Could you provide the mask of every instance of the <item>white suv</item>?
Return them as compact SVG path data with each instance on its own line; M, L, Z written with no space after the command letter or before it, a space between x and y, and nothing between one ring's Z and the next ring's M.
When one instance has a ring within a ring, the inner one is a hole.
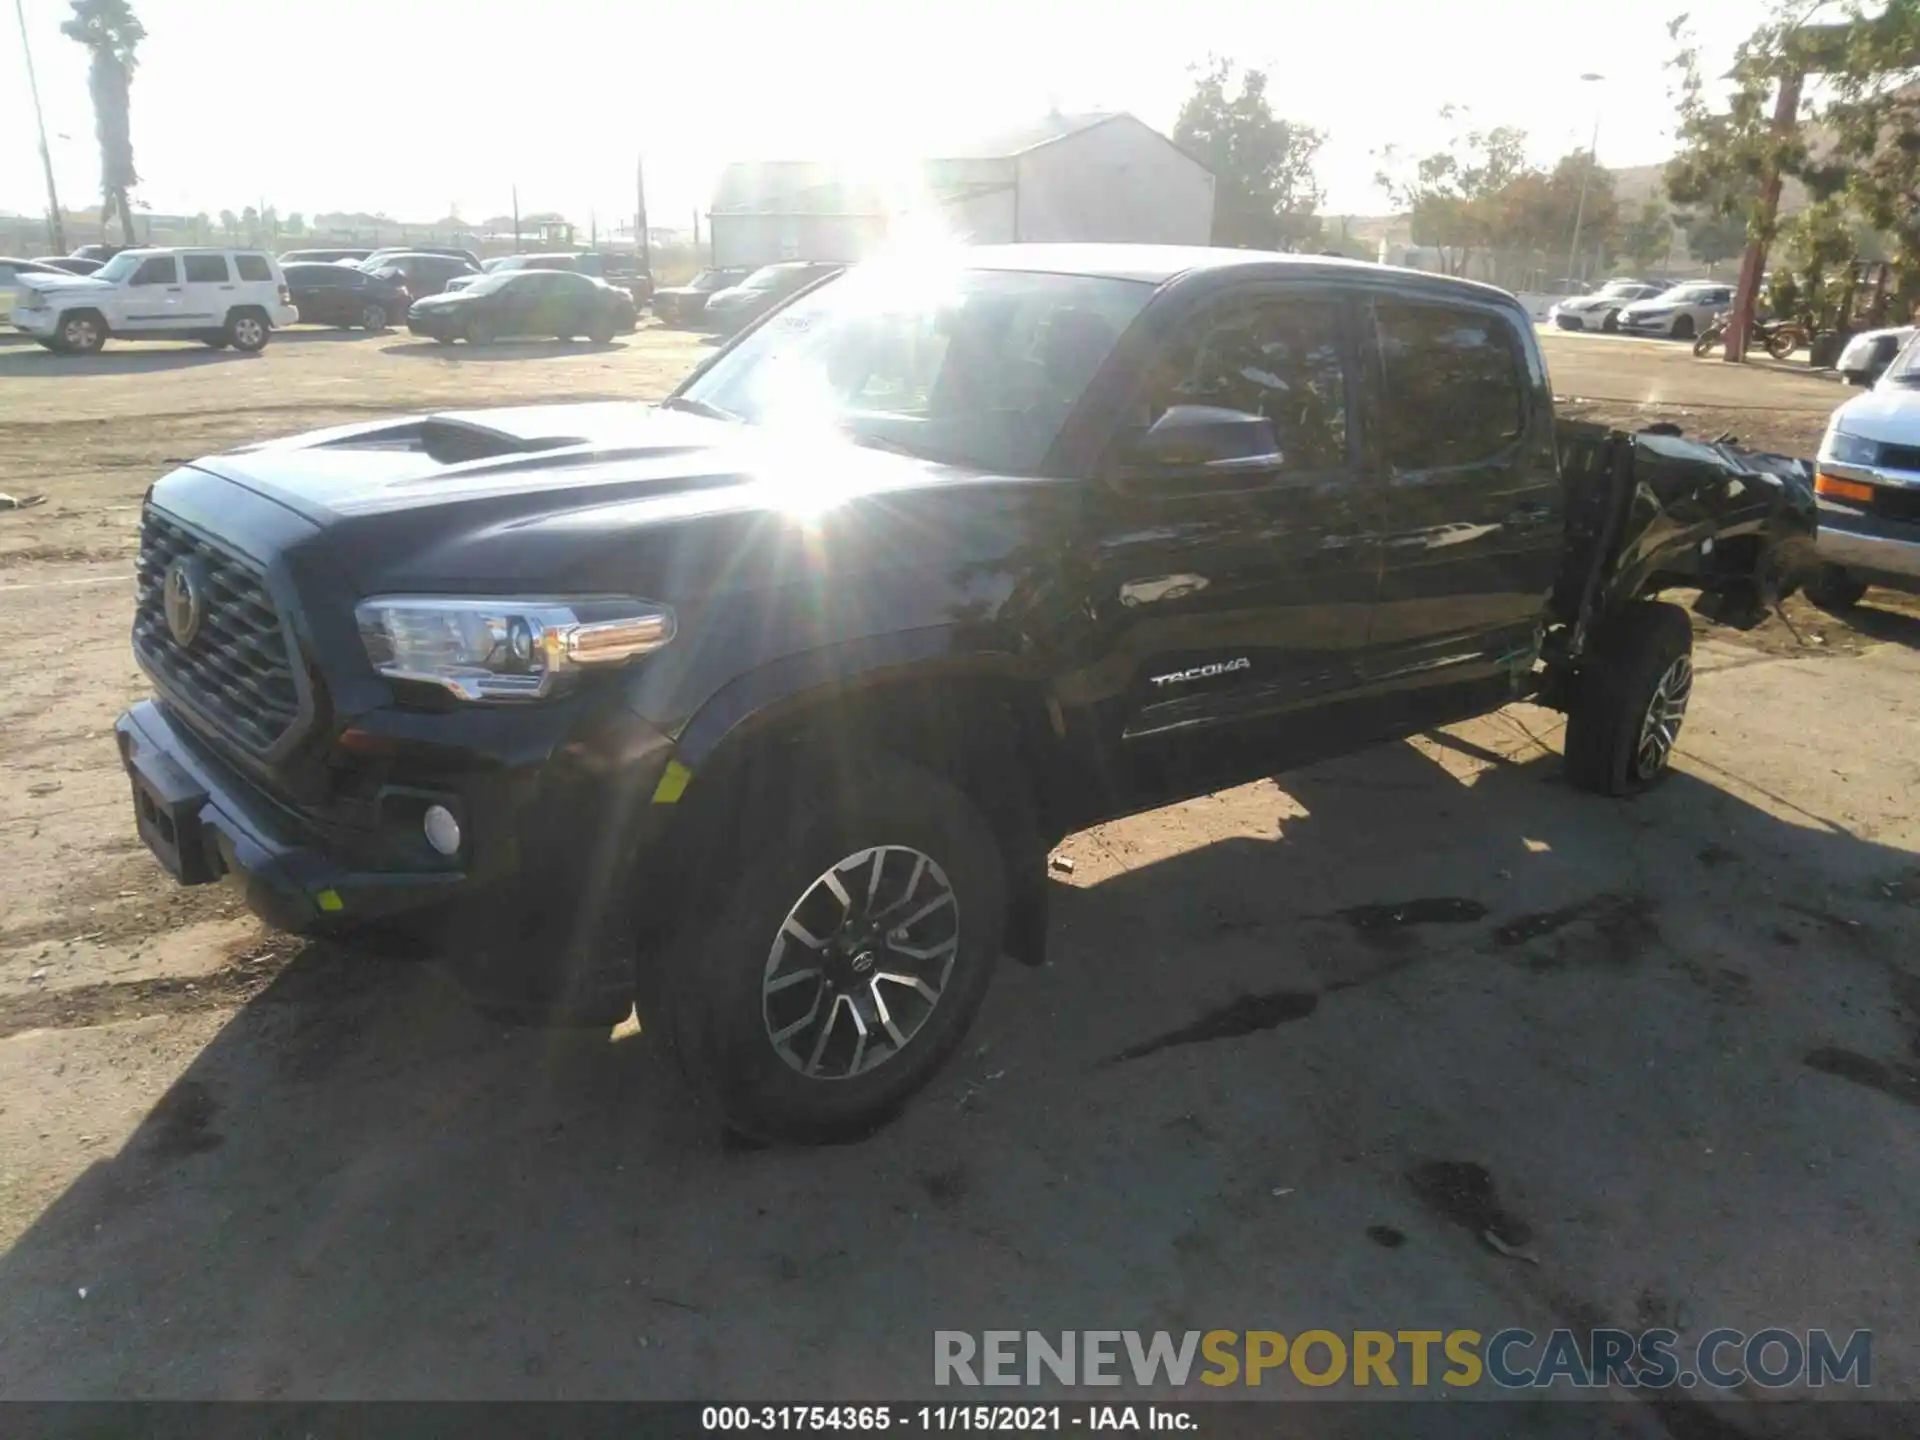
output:
M262 251L207 248L158 248L123 250L90 276L20 278L11 323L50 350L85 354L99 351L109 335L121 338L197 339L212 347L256 351L266 346L272 329L298 320L276 259Z

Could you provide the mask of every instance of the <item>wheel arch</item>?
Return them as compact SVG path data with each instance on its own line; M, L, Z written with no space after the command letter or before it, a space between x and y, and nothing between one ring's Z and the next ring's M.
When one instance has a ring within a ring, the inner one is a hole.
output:
M677 739L675 772L662 789L676 809L661 847L668 858L663 893L685 896L726 850L778 822L810 783L832 786L857 784L863 760L880 752L922 767L952 784L980 810L999 843L1009 893L1008 953L1031 964L1043 959L1046 922L1046 853L1055 835L1053 782L1061 771L1057 742L1042 684L1007 652L954 650L951 633L939 627L825 647L756 667L720 690L689 720ZM679 916L671 911L643 922L643 954L669 938Z

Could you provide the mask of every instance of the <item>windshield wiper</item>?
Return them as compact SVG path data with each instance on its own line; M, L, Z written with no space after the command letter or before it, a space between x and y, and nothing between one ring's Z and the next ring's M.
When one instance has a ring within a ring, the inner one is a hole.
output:
M738 423L744 420L742 416L704 401L688 397L676 396L661 402L660 408L683 411L714 419Z

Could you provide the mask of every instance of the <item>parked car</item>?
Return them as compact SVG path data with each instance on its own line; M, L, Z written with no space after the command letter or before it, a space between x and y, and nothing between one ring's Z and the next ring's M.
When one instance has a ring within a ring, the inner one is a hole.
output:
M1730 310L1734 294L1730 286L1713 281L1688 281L1674 286L1653 297L1628 303L1617 314L1617 327L1622 332L1645 335L1664 335L1671 338L1691 340L1706 326Z
M610 256L596 252L549 252L498 257L482 263L482 272L487 273L532 269L576 272L600 280L629 293L637 306L646 303L652 292L651 276L624 256ZM447 293L469 286L477 276L464 276L451 279L444 288Z
M703 269L685 285L657 288L652 293L652 307L655 317L665 324L681 326L696 322L712 295L737 284L751 272L744 268Z
M99 243L97 244L86 244L76 247L71 253L72 258L91 259L103 263L120 253L127 247Z
M462 276L472 276L480 273L477 264L459 257L435 253L392 252L370 256L358 264L365 272L394 280L403 285L415 300L441 293L449 280Z
M1920 340L1911 335L1870 391L1842 404L1832 416L1820 448L1815 485L1819 509L1818 552L1822 570L1806 587L1810 600L1828 610L1843 611L1857 604L1872 584L1920 594Z
M195 247L123 250L90 276L41 276L17 298L11 322L48 349L78 353L97 353L109 337L126 339L197 339L212 347L256 351L268 344L272 330L299 319L276 259L262 251Z
M434 255L463 260L476 269L480 267L480 257L473 251L465 248L428 245L403 245L377 248L366 253L362 262L377 262L387 257L401 255Z
M379 331L406 314L412 299L403 284L388 275L368 273L352 265L330 262L299 262L283 265L283 275L302 322Z
M1629 279L1615 279L1607 282L1597 291L1557 302L1549 309L1548 318L1561 329L1616 331L1619 313L1627 304L1656 297L1663 292L1664 287Z
M717 292L709 297L699 316L699 327L721 334L730 334L745 328L802 289L843 269L842 264L829 262L783 262L756 270L737 285Z
M297 263L320 263L361 262L373 254L373 250L362 248L322 248L295 250L282 253L279 258L282 265Z
M16 280L22 276L33 276L63 278L70 274L50 262L6 257L0 257L0 297L10 297L12 291L16 289Z
M88 257L70 256L45 256L36 258L37 263L41 263L71 274L80 275L90 275L99 269L104 261Z
M1648 598L1670 583L1702 587L1753 617L1811 549L1813 497L1795 462L1557 418L1533 324L1514 296L1471 282L1350 262L1206 249L1042 245L976 248L951 267L866 269L802 295L690 376L662 406L562 405L383 419L201 461L161 477L147 493L132 645L156 692L116 722L139 835L182 884L233 874L271 924L304 929L402 928L433 941L487 1005L547 1020L612 1024L632 1009L739 1132L810 1142L865 1133L922 1087L962 1041L1001 954L1038 963L1048 936L1048 850L1075 829L1533 698L1569 712L1565 762L1576 785L1610 795L1642 790L1667 774L1692 691L1689 615ZM591 281L537 272L488 277L483 287Z
M446 344L459 339L478 345L509 336L552 336L566 341L582 334L604 345L617 334L632 332L637 323L637 311L630 296L621 290L571 271L510 270L484 275L457 292L415 301L408 314L409 331Z
M1856 334L1849 339L1835 363L1836 371L1847 384L1855 386L1870 386L1879 380L1907 340L1916 332L1916 326L1910 325L1869 330Z

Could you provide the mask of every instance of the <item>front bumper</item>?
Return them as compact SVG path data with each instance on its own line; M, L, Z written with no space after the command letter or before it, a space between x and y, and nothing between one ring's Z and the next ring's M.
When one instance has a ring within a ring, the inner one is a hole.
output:
M1821 563L1839 566L1861 579L1901 589L1920 590L1920 523L1902 522L1820 498L1817 553Z
M17 330L39 337L49 337L55 332L59 312L51 307L39 308L29 310L16 307L11 314L11 322Z
M1623 313L1617 317L1616 325L1619 331L1642 334L1657 334L1664 335L1670 333L1677 317L1673 315L1666 315L1654 317L1632 316Z
M301 933L338 932L398 920L455 965L472 990L503 1005L596 1020L630 1005L637 929L645 914L633 887L649 861L660 858L675 810L656 798L674 751L668 739L610 695L568 706L476 707L437 714L385 711L356 716L352 735L381 754L353 772L336 743L324 764L328 796L298 805L258 783L160 700L138 703L114 725L143 841L182 884L239 881L250 909L275 928ZM429 803L446 805L460 823L463 843L452 857L440 857L425 842L420 821Z

